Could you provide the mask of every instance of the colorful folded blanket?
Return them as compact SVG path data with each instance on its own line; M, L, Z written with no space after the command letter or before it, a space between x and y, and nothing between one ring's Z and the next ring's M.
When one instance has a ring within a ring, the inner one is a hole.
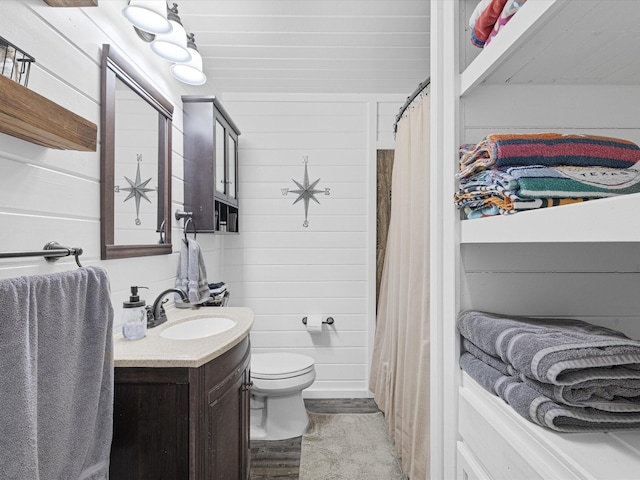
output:
M506 170L511 177L516 179L519 186L518 195L524 198L573 198L584 197L601 198L640 192L640 164L626 169L621 169L601 167L580 167L564 166L550 167L538 165L523 167L511 167Z
M471 33L471 41L473 45L482 48L486 41L508 0L489 0L491 1L482 8L483 4L481 1L475 9L481 9L479 15L475 10L472 14L472 18L476 17Z
M549 133L538 134L490 134L479 143L474 145L467 144L460 147L460 167L459 178L467 178L478 172L486 169L536 165L551 166L561 165L587 167L597 166L612 168L630 168L640 161L640 147L631 141L604 136Z
M507 1L491 32L490 33L487 38L484 45L486 47L499 32L502 27L507 24L524 3L526 3L526 0L507 0Z
M465 205L461 207L467 219L481 218L498 215L508 215L524 211L534 210L584 202L591 200L590 198L557 198L535 199L511 199L511 204L506 208L502 207L503 203L503 199L499 197L490 197L485 199L484 203L480 206L474 205Z
M526 210L530 210L581 202L604 196L602 195L581 196L561 195L537 195L533 192L530 196L522 194L520 182L530 180L526 178L517 178L522 175L543 176L547 167L536 166L532 167L515 167L506 171L494 169L484 170L471 176L460 180L460 188L454 196L454 201L459 209L463 210L467 219L480 218L490 216L510 214ZM625 172L628 170L612 169L612 175L617 171ZM551 176L554 172L549 170L546 174ZM517 176L511 175L511 171L515 172Z

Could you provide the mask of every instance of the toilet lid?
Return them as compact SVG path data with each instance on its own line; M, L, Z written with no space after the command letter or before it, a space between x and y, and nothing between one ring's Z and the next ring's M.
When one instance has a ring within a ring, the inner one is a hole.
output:
M288 353L266 353L264 354L252 354L251 361L251 375L256 378L261 378L265 379L274 378L287 378L304 374L312 370L314 366L314 359L304 355Z

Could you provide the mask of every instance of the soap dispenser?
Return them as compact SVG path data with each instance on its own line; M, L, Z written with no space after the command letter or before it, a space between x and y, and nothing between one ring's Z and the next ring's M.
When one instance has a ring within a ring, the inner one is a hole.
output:
M145 287L131 286L131 293L129 301L123 302L123 319L124 323L122 329L122 333L124 338L132 340L141 339L146 335L147 323L147 318L145 306L145 301L140 299L138 295L138 288L147 288Z

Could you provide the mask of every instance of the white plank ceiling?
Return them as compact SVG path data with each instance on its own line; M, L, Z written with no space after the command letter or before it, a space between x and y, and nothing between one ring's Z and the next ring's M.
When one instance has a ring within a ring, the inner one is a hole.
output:
M195 34L196 43L204 61L204 68L208 78L218 92L382 93L411 93L429 74L429 20L430 0L176 0L182 22L187 31Z

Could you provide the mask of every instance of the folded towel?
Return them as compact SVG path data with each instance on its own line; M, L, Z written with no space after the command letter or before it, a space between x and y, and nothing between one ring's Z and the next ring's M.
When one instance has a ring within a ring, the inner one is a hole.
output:
M224 282L220 282L218 283L209 283L209 290L210 296L216 296L226 292L227 288L225 283Z
M99 268L88 267L69 272L0 280L0 477L10 479L50 480L71 479L106 479L108 475L113 415L113 360L112 339L113 311L106 272Z
M516 378L523 383L552 400L565 405L579 407L587 407L610 412L640 412L640 381L635 371L629 371L622 367L611 372L609 378L603 379L588 380L571 385L561 386L540 382L527 377L519 372L511 365L504 362L499 358L488 354L464 337L462 342L463 350L494 369L503 375Z
M624 367L626 378L640 378L640 342L629 338L620 332L574 319L549 319L508 316L476 311L464 311L459 314L457 325L461 335L485 352L511 365L519 372L535 380L556 385L573 385L587 380L606 379L616 379L615 368Z
M484 363L492 367L503 375L513 376L517 376L518 372L510 365L504 362L499 358L490 355L479 348L467 339L463 337L462 342L463 352L467 352L469 353Z
M492 134L487 136L479 143L475 145L464 144L460 148L460 167L459 178L467 178L479 171L490 168L537 165L554 166L562 165L575 166L600 166L614 168L630 168L640 160L640 147L634 143L627 140L603 136L548 133L538 134Z
M465 371L487 391L502 398L515 411L524 418L536 424L556 431L570 433L580 432L634 429L640 428L640 413L614 412L605 412L589 408L582 408L563 405L553 401L525 384L517 377L505 375L469 353L463 353L460 358L460 366Z
M640 192L640 166L636 165L625 169L600 167L583 167L559 166L553 167L537 165L533 166L508 168L507 172L515 178L520 187L518 194L525 198L551 198L584 197L601 198Z
M462 191L455 194L454 199L457 207L463 210L468 219L501 214L506 215L528 210L532 210L588 201L593 198L526 198L520 197L518 193L510 191L504 190L498 187L493 189L480 189L473 191Z

